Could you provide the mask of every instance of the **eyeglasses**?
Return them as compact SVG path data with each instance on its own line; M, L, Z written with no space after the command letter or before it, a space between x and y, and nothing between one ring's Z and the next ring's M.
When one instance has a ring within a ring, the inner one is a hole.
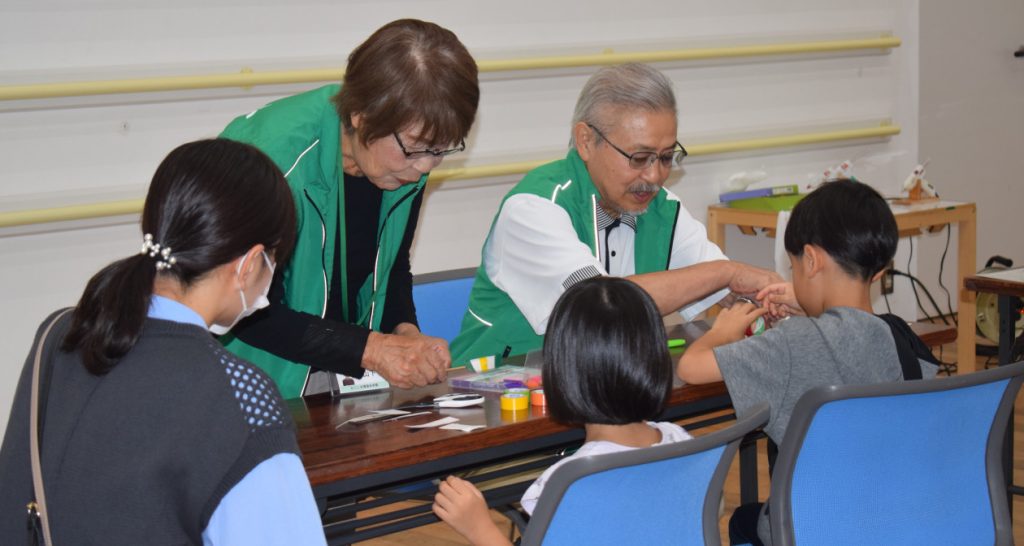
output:
M451 149L441 150L428 149L418 150L408 150L404 145L397 132L393 134L401 150L407 159L414 160L429 156L434 157L444 157L465 150L465 142L463 138L457 147Z
M674 144L673 150L659 155L657 152L647 151L636 152L631 154L626 152L611 142L598 128L593 125L588 123L587 125L603 139L614 149L623 156L627 158L630 167L637 170L643 170L648 168L653 165L656 161L660 161L662 167L669 169L674 165L679 165L688 154L685 148L677 141Z

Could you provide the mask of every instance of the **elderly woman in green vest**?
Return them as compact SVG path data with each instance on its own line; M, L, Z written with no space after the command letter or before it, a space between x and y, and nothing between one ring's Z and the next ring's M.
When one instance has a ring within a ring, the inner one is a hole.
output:
M479 93L476 63L454 34L434 23L405 19L384 25L351 53L342 85L330 85L273 102L231 122L221 136L250 143L265 151L285 173L297 206L299 232L290 265L275 276L268 308L239 323L222 341L228 348L271 374L285 398L299 396L310 367L358 378L375 371L397 387L419 386L443 380L451 360L446 342L419 332L411 292L410 251L428 174L448 155L463 150L478 107Z
M688 212L678 197L664 186L671 172L687 154L677 137L677 104L671 82L659 71L646 65L636 63L604 68L593 75L581 91L574 113L571 146L565 158L533 169L504 197L484 247L460 334L452 342L453 360L460 365L479 357L517 355L541 348L548 317L560 295L577 281L601 275L630 278L650 294L663 314L679 311L687 321L728 295L729 291L752 294L779 277L767 271L730 261L707 237L705 227Z

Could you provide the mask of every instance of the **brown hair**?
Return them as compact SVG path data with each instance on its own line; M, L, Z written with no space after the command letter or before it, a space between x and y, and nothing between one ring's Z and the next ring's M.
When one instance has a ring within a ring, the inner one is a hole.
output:
M422 123L420 140L429 147L453 145L466 137L474 120L479 100L478 70L475 61L454 33L433 23L412 19L400 19L381 27L351 53L340 91L333 99L346 133L352 132L352 115L361 114L362 122L357 134L363 144L388 136L414 124Z

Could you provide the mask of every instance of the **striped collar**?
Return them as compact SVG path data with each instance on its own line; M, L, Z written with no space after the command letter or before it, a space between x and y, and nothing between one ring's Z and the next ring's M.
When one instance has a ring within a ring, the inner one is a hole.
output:
M599 205L596 208L596 219L598 231L604 230L613 224L617 220L611 217L604 208ZM636 218L637 217L624 212L618 219L622 225L627 225L636 233Z

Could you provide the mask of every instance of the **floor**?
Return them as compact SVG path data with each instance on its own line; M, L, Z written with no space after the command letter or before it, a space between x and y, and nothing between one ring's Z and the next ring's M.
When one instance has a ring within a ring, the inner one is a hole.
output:
M441 546L467 544L465 540L443 523L439 523L365 542L360 544L379 546ZM1015 414L1014 471L1016 478L1015 483L1024 483L1024 421L1024 396L1018 396ZM729 544L726 527L729 515L738 504L739 496L738 465L734 462L725 485L725 515L721 524L723 544ZM1014 543L1024 544L1024 497L1016 496L1013 502L1013 511L1016 516L1014 524ZM767 462L764 450L764 442L760 442L759 463L759 476L760 496L763 500L768 494ZM941 347L940 359L954 360L956 354L955 343ZM504 530L511 527L507 519L492 510L492 517ZM714 430L713 427L694 432L699 435ZM979 369L986 362L984 358L978 357ZM938 349L935 354L940 355Z

